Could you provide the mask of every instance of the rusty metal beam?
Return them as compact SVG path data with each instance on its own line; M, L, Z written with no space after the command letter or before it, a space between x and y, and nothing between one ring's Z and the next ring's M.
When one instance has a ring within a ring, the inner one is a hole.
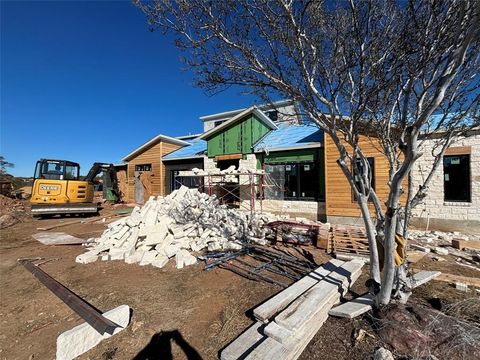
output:
M112 335L115 329L120 326L105 317L98 310L53 278L30 261L23 259L19 259L19 262L30 272L44 285L58 297L77 314L81 317L98 332L103 335L106 332L111 335Z

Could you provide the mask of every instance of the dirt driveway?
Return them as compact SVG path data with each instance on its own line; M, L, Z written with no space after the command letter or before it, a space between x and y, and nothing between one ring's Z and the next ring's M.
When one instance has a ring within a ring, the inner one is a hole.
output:
M221 349L252 324L251 309L280 290L277 286L247 280L225 270L217 269L206 273L201 263L177 271L172 260L162 269L134 264L130 265L120 261L99 261L86 265L74 263L75 257L84 251L81 246L46 246L32 239L31 234L38 232L37 227L57 224L62 220L54 219L45 220L32 219L0 231L1 243L0 253L1 301L0 359L51 359L55 357L56 339L59 334L79 324L83 321L20 265L15 261L19 258L41 257L56 260L43 264L41 268L103 312L123 304L129 305L133 310L131 322L127 329L100 344L79 358L84 359L216 359ZM371 355L379 341L376 336L368 337L360 344L352 344L351 336L355 329L363 328L371 332L367 322L361 319L352 321L330 318L303 353L300 359L364 359ZM61 231L83 238L98 236L105 228L104 224L77 224L63 227L51 231ZM364 291L365 271L356 288L358 292Z

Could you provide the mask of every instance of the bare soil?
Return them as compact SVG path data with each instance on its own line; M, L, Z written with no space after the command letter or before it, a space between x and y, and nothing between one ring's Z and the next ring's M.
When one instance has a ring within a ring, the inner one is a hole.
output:
M133 310L131 322L126 330L102 342L79 359L217 359L219 351L251 325L253 308L279 291L279 287L245 279L226 270L217 269L206 272L200 263L177 271L173 260L163 269L115 261L100 261L85 265L75 263L75 257L85 250L80 246L46 246L32 239L31 235L39 231L35 228L57 224L70 219L52 219L42 220L30 218L0 231L1 324L0 329L0 359L51 359L55 357L56 339L59 334L79 324L83 321L18 263L16 259L41 257L51 261L41 265L42 269L100 310L105 311L123 304L129 305ZM384 344L372 328L368 316L351 320L329 318L301 356L301 360L314 359L369 359L375 348ZM461 293L445 283L431 282L417 290L411 298L412 303L432 308L443 302L444 306L476 296L471 293ZM106 224L75 224L55 229L84 239L100 235ZM450 264L434 262L426 257L414 266L431 270L437 266L452 266L447 272L476 277L475 271ZM364 293L368 269L353 287L351 296ZM330 258L315 249L309 248L318 264ZM359 341L354 340L361 328L369 334ZM457 315L469 320L476 315L463 311ZM108 215L111 210L103 210L102 216Z

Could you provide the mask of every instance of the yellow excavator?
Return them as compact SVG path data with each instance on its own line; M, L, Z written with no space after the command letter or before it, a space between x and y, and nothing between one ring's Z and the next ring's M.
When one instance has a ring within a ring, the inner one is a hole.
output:
M115 168L113 164L101 163L94 163L92 167L85 178L80 179L80 167L78 163L65 160L41 159L36 164L31 200L31 211L33 215L80 214L97 213L99 209L98 204L93 202L94 196L94 180L99 174L103 172L103 186L104 198L114 202L118 201L118 186Z

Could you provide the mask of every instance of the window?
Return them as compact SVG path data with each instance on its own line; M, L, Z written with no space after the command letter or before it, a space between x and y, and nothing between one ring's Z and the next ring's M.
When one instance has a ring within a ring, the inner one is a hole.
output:
M276 110L273 110L266 112L266 115L273 121L277 121L278 119L278 111Z
M77 180L78 178L78 166L68 165L66 167L65 179L68 180Z
M222 124L223 122L223 120L219 120L221 121L215 121L214 123L214 127L216 127Z
M267 198L272 199L299 200L319 200L320 187L320 183L319 179L320 173L318 168L314 162L307 162L303 163L290 163L275 165L269 165L266 167L266 171L275 186L267 186L265 194ZM280 193L274 189L276 189L281 186Z
M151 164L138 164L140 165L135 165L135 171L140 171L142 172L147 171L151 171L152 169L152 168Z
M449 155L443 157L444 181L444 201L451 201L470 202L471 200L470 185L470 155Z

